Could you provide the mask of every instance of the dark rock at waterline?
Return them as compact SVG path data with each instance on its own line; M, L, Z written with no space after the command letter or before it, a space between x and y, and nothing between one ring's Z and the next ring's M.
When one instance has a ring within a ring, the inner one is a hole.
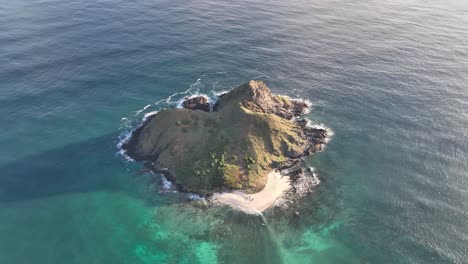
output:
M210 110L210 104L208 100L208 99L203 96L199 96L191 98L190 98L184 101L182 104L183 107L192 110L199 110L207 112L211 111Z
M292 103L292 107L291 111L294 116L297 117L306 113L310 106L309 105L306 101L300 100L293 100Z

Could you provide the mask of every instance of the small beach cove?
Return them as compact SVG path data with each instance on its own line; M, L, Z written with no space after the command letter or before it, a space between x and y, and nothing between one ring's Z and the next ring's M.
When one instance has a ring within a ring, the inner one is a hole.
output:
M274 170L269 173L267 183L263 190L254 194L250 194L240 191L227 192L219 193L215 193L209 200L216 204L226 205L248 214L260 214L275 204L291 187L289 177L281 175L279 171Z

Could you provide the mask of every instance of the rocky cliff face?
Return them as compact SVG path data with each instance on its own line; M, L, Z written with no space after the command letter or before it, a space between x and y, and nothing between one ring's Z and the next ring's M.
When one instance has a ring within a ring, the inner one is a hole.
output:
M270 169L282 167L304 156L318 151L325 142L327 134L326 130L309 128L306 121L294 121L293 118L301 115L309 108L307 103L272 94L269 88L261 81L251 81L238 87L220 97L211 111L207 99L197 97L188 99L183 103L184 109L163 110L151 117L132 133L131 138L122 146L129 156L138 161L147 160L146 165L155 171L164 173L183 190L205 194L226 189L243 189L249 191L258 191L265 185Z

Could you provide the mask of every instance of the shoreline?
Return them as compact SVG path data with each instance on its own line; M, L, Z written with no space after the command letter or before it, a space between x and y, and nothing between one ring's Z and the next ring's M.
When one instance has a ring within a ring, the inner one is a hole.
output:
M234 209L241 211L247 214L260 214L264 211L273 206L277 200L283 196L291 187L289 176L283 176L278 170L273 170L268 175L268 180L263 190L253 194L248 194L241 191L226 192L220 193L214 193L210 200L212 202L216 204L229 206Z

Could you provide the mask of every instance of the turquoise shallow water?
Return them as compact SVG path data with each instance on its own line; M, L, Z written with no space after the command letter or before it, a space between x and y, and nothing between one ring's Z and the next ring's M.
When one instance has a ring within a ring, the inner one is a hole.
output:
M28 1L20 0L0 3L0 214L0 263L435 263L465 263L468 258L468 140L468 5L462 1L292 1L140 1ZM314 106L308 118L331 128L336 133L325 151L307 160L317 171L322 182L314 192L284 209L273 209L262 217L245 215L222 208L207 208L179 193L158 194L160 182L141 170L141 164L130 163L117 154L119 137L146 113L164 105L154 103L187 90L205 92L225 90L254 78L264 80L275 92L312 101ZM144 113L135 113L148 105Z

